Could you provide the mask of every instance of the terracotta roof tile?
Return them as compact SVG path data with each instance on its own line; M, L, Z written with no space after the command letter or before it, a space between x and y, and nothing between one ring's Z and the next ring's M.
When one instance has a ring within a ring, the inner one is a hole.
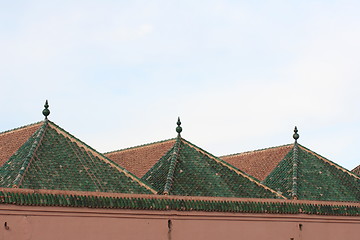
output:
M360 165L358 166L352 170L352 172L360 176Z
M287 145L265 149L235 154L219 157L223 160L261 181L263 181L293 147L293 144Z
M34 133L42 124L43 123L36 123L34 124L15 129L1 133L0 134L0 166L1 166L20 148Z
M105 153L104 155L113 161L122 166L126 169L140 178L164 155L172 148L175 143L175 139L172 139L163 141L126 149Z

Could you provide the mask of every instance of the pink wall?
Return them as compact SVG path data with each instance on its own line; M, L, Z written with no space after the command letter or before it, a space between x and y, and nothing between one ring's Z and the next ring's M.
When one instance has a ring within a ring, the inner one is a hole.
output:
M74 208L48 207L36 207L5 205L0 205L0 239L34 239L38 240L47 239L85 239L89 240L110 239L154 239L158 240L201 239L209 240L214 239L228 240L235 239L257 240L268 239L278 239L293 240L305 239L328 240L337 239L356 240L360 239L360 217L347 217L303 215L246 214L234 213L207 213L201 212L149 211L120 210L106 209ZM298 224L302 224L301 231ZM6 221L8 230L4 225Z

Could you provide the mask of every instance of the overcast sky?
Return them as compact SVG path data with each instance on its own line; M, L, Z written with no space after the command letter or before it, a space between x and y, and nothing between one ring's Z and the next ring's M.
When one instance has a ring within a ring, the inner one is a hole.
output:
M49 119L99 151L105 152L175 137L176 117L181 116L184 138L215 155L224 155L292 143L293 127L298 126L300 136L299 143L350 170L360 164L358 153L360 149L360 13L360 1L168 1L10 1L0 0L0 79L1 83L0 106L0 132L42 120L42 111L45 99L49 100L51 113Z

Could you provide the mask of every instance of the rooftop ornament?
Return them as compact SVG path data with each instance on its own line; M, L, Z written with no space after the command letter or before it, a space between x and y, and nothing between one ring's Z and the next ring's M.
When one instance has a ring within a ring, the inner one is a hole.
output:
M296 143L298 138L299 140L299 136L297 127L295 125L293 137L295 140Z
M179 135L182 131L182 127L180 126L181 124L180 117L178 117L177 125L179 125L176 127L176 131Z
M47 108L49 108L48 101L47 99L44 106L45 108L42 112L45 117L46 120L48 118L46 117L50 114L50 110Z

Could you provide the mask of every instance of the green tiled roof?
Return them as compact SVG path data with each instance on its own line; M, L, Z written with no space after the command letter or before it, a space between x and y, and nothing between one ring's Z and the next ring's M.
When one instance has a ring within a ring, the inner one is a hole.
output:
M48 189L52 189L78 191L90 191L107 192L130 193L147 194L156 193L153 189L145 184L136 177L91 148L62 129L46 119L43 124L18 150L4 165L0 167L0 187L9 188Z
M281 192L285 196L292 199L294 196L298 199L333 201L349 201L360 202L360 178L354 174L304 147L299 145L298 147L294 146L294 147L268 176L263 183L272 188Z
M184 211L221 212L244 213L293 214L337 215L344 216L360 216L360 208L359 204L349 204L316 202L307 202L287 200L277 200L279 199L261 201L255 200L226 198L228 199L204 198L193 198L164 196L148 195L133 195L115 194L110 196L105 194L99 195L95 195L91 193L84 193L66 192L62 193L49 191L45 192L38 190L38 192L31 192L25 189L21 191L12 191L18 189L0 189L0 204L9 204L29 206L47 206L70 207L104 208L121 209L150 210L171 211L169 210Z
M234 197L257 198L285 198L272 190L261 184L256 180L218 158L197 147L189 142L183 139L179 135L174 145L141 179L150 184L160 194L191 196L211 196Z

